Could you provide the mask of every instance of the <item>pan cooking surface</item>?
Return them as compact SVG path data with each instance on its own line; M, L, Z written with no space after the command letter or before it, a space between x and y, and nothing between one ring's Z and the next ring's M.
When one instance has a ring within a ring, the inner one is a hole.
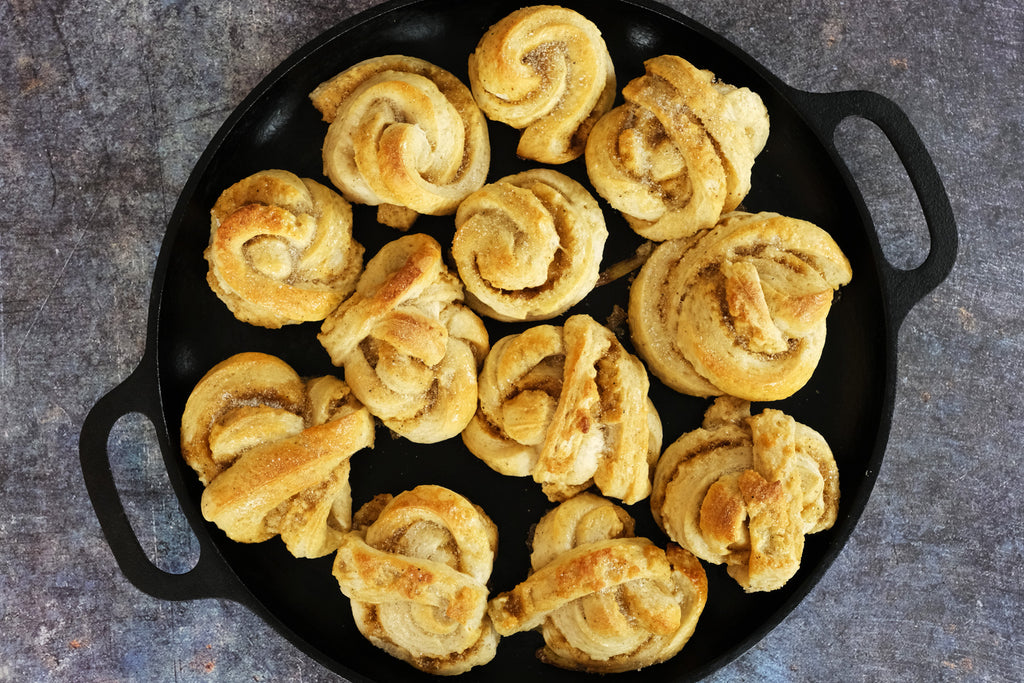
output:
M709 600L692 639L672 661L640 672L617 675L616 680L682 680L706 674L734 658L778 623L815 583L845 541L869 493L886 436L892 378L881 284L872 249L874 234L841 170L787 98L788 89L731 46L667 9L615 0L562 4L577 9L600 27L615 63L618 88L642 73L644 58L676 53L732 84L751 88L763 98L771 118L770 140L754 166L752 188L743 208L772 211L812 221L831 233L853 264L854 281L841 291L832 309L824 355L812 380L792 398L773 404L823 434L833 449L841 474L841 508L835 528L808 537L800 572L781 591L746 596L721 567L708 566ZM165 242L166 264L155 285L160 304L156 326L159 387L170 444L177 444L183 403L207 369L236 352L261 351L279 356L304 375L340 374L316 339L319 322L270 331L238 322L208 288L203 253L209 237L209 209L225 187L261 169L280 168L330 184L322 174L320 148L326 128L307 96L316 85L362 59L385 54L404 54L432 61L467 83L466 60L485 30L519 4L429 1L386 6L349 20L296 53L261 84L232 115L197 166L181 198ZM354 627L347 602L330 573L332 557L304 561L289 556L278 539L255 545L234 544L212 525L207 529L222 556L252 596L252 605L312 656L351 679L414 680L429 678L368 644ZM499 550L491 584L493 594L510 588L528 575L528 532L550 505L534 481L500 476L470 454L458 438L434 445L415 445L378 426L376 448L357 453L351 462L354 509L381 492L396 493L427 482L447 486L482 506L499 527ZM495 660L460 677L464 681L594 680L593 676L563 671L537 662L533 652L543 643L537 633L524 633L501 640ZM666 445L698 426L710 401L676 394L652 378L651 394L664 423ZM583 312L613 327L632 352L625 323L615 323L626 306L629 277L598 288L565 315ZM492 158L489 181L539 165L514 156L519 132L491 121ZM641 242L618 214L599 198L610 231L602 269L632 253ZM376 223L374 207L354 206L356 236L370 255L402 233ZM166 460L183 482L182 505L198 510L201 486L173 446ZM453 217L421 217L412 230L430 233L447 248L454 232ZM626 508L637 520L637 532L664 546L667 540L653 523L646 500ZM526 326L487 321L491 343ZM590 187L582 159L556 168Z

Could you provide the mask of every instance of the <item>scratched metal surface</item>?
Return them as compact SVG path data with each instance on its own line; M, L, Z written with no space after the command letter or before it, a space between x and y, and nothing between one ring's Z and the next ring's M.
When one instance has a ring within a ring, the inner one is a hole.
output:
M99 396L125 378L142 356L150 284L164 227L192 165L235 104L284 57L326 28L375 2L306 3L258 2L0 3L0 314L0 672L3 681L143 681L338 680L243 607L224 601L165 602L142 595L119 574L85 494L76 453L80 424ZM749 652L711 678L716 681L925 680L1017 680L1024 669L1024 626L1021 464L1024 333L1024 248L1018 203L1024 194L1024 10L1017 2L848 1L677 0L667 3L733 42L790 85L814 91L873 90L894 100L910 115L944 179L960 227L961 255L951 276L911 312L902 328L897 398L890 445L870 501L852 538L824 578L788 619ZM153 561L168 571L188 570L198 550L179 515L147 422L129 416L111 435L110 452L131 519ZM864 121L841 125L837 139L880 227L887 255L899 267L920 263L927 241L916 202L887 142Z

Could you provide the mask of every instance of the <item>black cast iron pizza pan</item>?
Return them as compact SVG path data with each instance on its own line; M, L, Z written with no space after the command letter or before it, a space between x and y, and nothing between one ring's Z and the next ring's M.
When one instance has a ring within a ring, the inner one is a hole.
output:
M332 557L303 561L290 556L278 539L255 545L233 543L200 516L201 484L181 459L178 443L182 408L194 385L212 365L240 351L260 351L280 356L304 376L339 373L317 341L318 323L268 330L239 323L207 287L202 253L209 237L209 210L222 189L259 169L280 168L323 181L320 148L326 127L306 96L318 84L365 57L400 53L433 61L467 82L466 60L486 28L521 5L505 1L403 0L382 5L346 20L296 52L268 76L234 111L196 164L171 218L155 272L144 357L134 373L97 403L84 423L79 446L83 473L98 519L123 573L141 590L166 600L226 597L250 607L311 657L352 681L420 680L429 677L373 647L355 630L348 604L330 573ZM600 27L615 63L619 87L642 73L645 58L676 53L732 84L751 88L765 100L771 119L771 138L756 162L745 209L772 211L812 221L831 233L853 264L854 281L843 288L829 316L826 349L812 380L794 396L775 405L823 434L833 449L841 476L841 507L833 529L808 537L800 572L780 591L746 596L720 567L708 566L709 599L693 638L673 660L641 671L617 675L617 680L674 681L699 679L736 658L780 622L822 576L847 539L866 502L884 454L893 411L898 328L910 308L949 274L957 248L956 226L940 179L912 124L893 102L870 92L815 94L788 87L735 47L679 13L646 0L593 0L561 3L578 10ZM427 447L393 437L381 425L374 450L357 453L351 462L354 508L381 492L396 493L427 482L447 486L482 506L499 527L500 541L491 590L506 591L528 575L528 530L551 506L531 480L501 477L471 455L457 438ZM172 485L199 543L197 566L183 574L169 574L151 564L136 538L113 481L107 443L112 425L127 413L142 413L154 423ZM854 115L879 125L897 153L921 203L931 243L926 261L911 270L894 269L883 257L870 215L832 140L837 123ZM542 644L538 633L526 633L502 639L494 662L460 676L464 681L592 681L593 677L539 664L533 653ZM665 424L665 445L698 426L709 401L680 395L653 381L651 394ZM514 155L518 133L493 122L490 181L531 166ZM603 322L627 301L628 277L596 289L569 313L584 312ZM610 232L604 266L632 254L639 241L614 210L602 202ZM399 233L375 223L372 208L355 206L355 234L370 255ZM645 501L628 508L638 521L638 533L665 544ZM415 227L450 245L452 218L422 218ZM587 184L584 162L579 160L558 169ZM523 327L490 322L491 342Z

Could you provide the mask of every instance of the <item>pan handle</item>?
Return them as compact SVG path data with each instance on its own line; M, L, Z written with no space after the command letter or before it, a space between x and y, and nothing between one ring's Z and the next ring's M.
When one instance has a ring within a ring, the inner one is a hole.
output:
M144 593L165 600L176 600L217 597L245 602L239 583L221 559L209 538L201 533L196 534L200 545L200 559L190 571L180 574L165 572L150 561L133 530L115 484L108 450L108 439L113 426L121 417L134 413L144 415L155 425L159 425L161 417L158 394L151 385L156 373L152 354L147 353L131 375L97 402L84 421L79 440L80 462L87 490L104 535L119 567L128 580ZM195 521L190 519L192 525L195 532Z
M887 97L868 91L855 91L820 93L792 90L795 99L828 146L838 155L832 142L838 124L848 117L857 116L873 122L888 139L907 173L921 206L930 238L929 254L921 265L909 270L897 268L882 259L883 278L896 327L901 323L912 307L946 278L954 264L958 248L958 234L950 202L937 170L918 133L902 109Z

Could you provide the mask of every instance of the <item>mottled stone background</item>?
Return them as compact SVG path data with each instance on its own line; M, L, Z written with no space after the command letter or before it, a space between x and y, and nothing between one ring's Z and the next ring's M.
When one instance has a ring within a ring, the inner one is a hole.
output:
M107 2L11 0L0 4L0 482L0 681L212 681L337 679L241 606L217 599L171 603L147 597L122 578L100 531L82 483L77 446L82 420L101 395L127 377L142 356L150 284L165 225L192 165L231 110L281 59L331 25L373 2ZM1021 479L1024 243L1020 206L1024 191L1024 10L1016 0L909 0L673 0L670 5L726 37L792 86L817 91L868 89L890 97L907 112L930 151L949 192L961 235L960 257L950 278L912 310L901 331L897 398L891 441L873 494L851 541L817 587L781 626L712 680L1018 681L1024 670L1024 557ZM109 445L129 513L150 556L161 568L180 572L194 564L197 547L181 520L148 424L131 416L118 423ZM838 143L861 184L893 264L919 264L928 245L919 209L891 148L870 124L851 120L839 128Z

